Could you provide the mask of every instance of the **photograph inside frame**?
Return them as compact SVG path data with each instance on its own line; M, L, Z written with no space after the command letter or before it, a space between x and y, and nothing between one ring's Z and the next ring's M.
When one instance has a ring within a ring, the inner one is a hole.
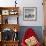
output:
M24 14L23 12L24 16L24 20L36 20L37 12L37 8L35 7L25 7L23 8Z

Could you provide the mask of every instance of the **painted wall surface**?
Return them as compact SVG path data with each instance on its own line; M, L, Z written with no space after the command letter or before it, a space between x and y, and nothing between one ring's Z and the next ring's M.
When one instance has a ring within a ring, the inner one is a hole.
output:
M28 1L25 0L22 5L24 7L36 7L37 9L37 20L35 21L24 21L23 18L23 10L20 11L22 12L20 18L21 22L20 20L20 25L25 26L43 26L43 11L42 0L34 0L36 1L32 0ZM21 9L22 9L22 8L21 7Z
M43 32L42 34L43 29L42 31L42 26L21 26L20 29L19 35L20 43L24 35L28 28L32 28L35 33L36 33L38 38L41 43L43 43Z
M42 34L43 33L42 26L44 26L44 15L43 15L43 6L42 6L42 3L43 1L42 0L35 0L35 1L34 0L17 0L17 2L18 4L17 4L17 7L19 7L19 13L21 13L19 14L20 16L19 16L19 23L21 27L20 27L20 31L19 34L20 35L19 37L21 41L23 34L26 30L25 29L29 28L28 26L29 26L34 29L37 34L39 39L42 43L43 39L42 39L43 38L43 34ZM37 20L36 21L25 21L23 20L23 7L36 7L37 8ZM14 2L15 0L0 0L0 7L12 7L15 6L15 3ZM11 21L12 17L9 17L9 23ZM14 21L12 21L13 22L15 23ZM22 27L23 26L23 27ZM32 26L32 27L31 26Z
M18 2L17 6L20 7L19 10L20 8L19 12L20 10L19 14L20 12L19 16L20 14L19 18L19 22L20 26L43 26L44 24L43 19L44 21L43 10L42 2L44 1L41 0L34 0L36 1L32 0L17 0L17 4ZM35 21L24 21L23 18L23 7L36 7L37 9L37 20ZM15 6L15 5L14 1L16 0L0 0L0 7L4 7L5 6L6 7Z

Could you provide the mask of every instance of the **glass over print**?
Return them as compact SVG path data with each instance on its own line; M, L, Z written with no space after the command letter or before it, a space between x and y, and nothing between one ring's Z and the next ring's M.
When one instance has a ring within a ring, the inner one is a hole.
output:
M35 7L24 7L23 10L24 20L36 20L37 12L37 8Z

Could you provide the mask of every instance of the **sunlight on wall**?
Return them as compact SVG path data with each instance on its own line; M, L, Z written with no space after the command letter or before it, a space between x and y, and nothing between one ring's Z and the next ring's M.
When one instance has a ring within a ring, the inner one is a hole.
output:
M12 1L10 0L0 0L1 1ZM16 0L11 0L14 1Z
M22 0L18 1L20 0L0 0L0 6L5 7L3 6L8 6L6 7L11 6L15 6L15 1L19 4L24 1Z
M12 0L0 0L0 6L14 6L15 5L14 0L10 1Z

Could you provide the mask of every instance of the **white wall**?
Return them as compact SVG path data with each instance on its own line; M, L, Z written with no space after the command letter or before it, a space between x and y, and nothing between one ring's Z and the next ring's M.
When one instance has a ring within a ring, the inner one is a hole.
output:
M44 23L43 22L44 19L43 12L42 0L17 0L17 4L18 2L17 6L21 8L20 9L19 11L20 11L19 24L22 26L43 26ZM37 9L37 20L35 21L24 21L23 18L23 7L36 7ZM15 5L14 1L16 0L8 0L10 1L6 0L0 0L0 6L2 7L6 6L5 7L9 6L7 7L11 6L15 6Z
M23 9L21 7L21 14L20 18L21 22L20 20L20 25L25 26L25 25L28 26L43 26L43 11L42 0L34 0L36 1L32 0L26 0L22 2L21 5L21 6L26 7L36 7L37 9L37 21L24 21L23 18Z

